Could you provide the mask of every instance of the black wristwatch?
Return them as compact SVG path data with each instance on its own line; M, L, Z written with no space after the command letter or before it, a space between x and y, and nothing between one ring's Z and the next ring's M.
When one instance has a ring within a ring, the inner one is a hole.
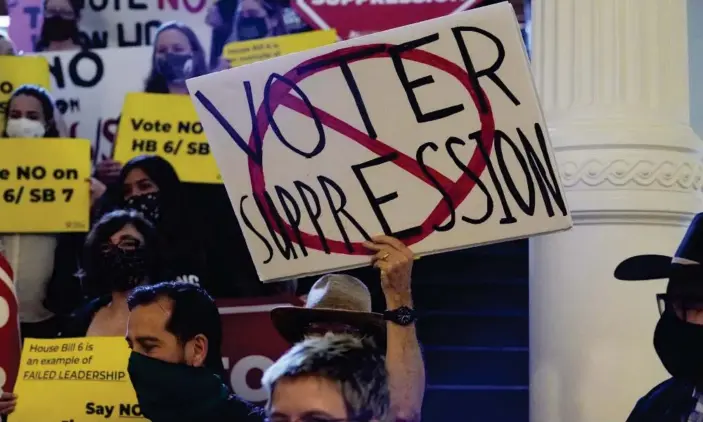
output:
M405 306L402 306L394 310L386 310L383 314L384 320L389 321L402 326L408 326L416 322L418 318L417 317L415 310Z

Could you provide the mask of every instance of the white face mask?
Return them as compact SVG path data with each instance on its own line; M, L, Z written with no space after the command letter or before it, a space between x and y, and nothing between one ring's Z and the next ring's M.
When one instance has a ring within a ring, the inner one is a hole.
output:
M8 120L6 130L8 136L12 138L43 138L47 130L41 122L22 117L23 118L12 118Z

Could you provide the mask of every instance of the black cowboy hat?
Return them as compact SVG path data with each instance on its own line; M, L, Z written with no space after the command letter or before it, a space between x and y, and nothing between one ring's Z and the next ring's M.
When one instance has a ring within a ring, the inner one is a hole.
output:
M614 273L616 279L628 281L664 279L670 278L674 274L679 274L691 276L695 273L703 274L703 232L703 213L699 213L693 219L678 249L673 257L661 255L640 255L628 258L619 264Z

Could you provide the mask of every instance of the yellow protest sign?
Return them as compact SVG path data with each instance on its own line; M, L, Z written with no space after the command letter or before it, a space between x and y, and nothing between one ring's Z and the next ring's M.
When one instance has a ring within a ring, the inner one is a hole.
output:
M122 419L126 418L147 420L142 416L127 370L130 351L124 338L118 337L91 337L89 338L55 339L46 340L32 339L25 339L17 383L14 391L19 397L15 412L9 417L9 422L65 421L86 422Z
M321 30L261 39L233 42L226 45L223 50L223 57L229 61L232 67L235 67L269 59L275 57L319 47L331 44L337 41L337 35L334 29L328 30Z
M26 139L20 138L0 138L0 233L36 233L81 232L87 231L89 227L91 152L91 142L85 139L59 138Z
M125 99L117 135L113 158L118 161L124 163L137 156L148 154L158 155L169 161L174 167L180 179L185 182L202 183L222 183L218 168L210 149L196 112L188 95L129 93Z
M26 84L33 84L42 86L49 89L50 85L50 76L48 63L44 57L32 56L0 56L0 133L4 132L5 119L5 115L7 111L7 104L10 97L14 90L20 86Z

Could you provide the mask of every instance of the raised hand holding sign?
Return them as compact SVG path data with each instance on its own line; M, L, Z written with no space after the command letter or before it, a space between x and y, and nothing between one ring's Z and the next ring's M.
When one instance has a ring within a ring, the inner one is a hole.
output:
M419 255L445 251L570 228L571 222L529 68L515 14L510 4L500 4L189 80L188 87L225 182L261 279L268 281L367 265L369 252L362 243L378 232L397 238Z

